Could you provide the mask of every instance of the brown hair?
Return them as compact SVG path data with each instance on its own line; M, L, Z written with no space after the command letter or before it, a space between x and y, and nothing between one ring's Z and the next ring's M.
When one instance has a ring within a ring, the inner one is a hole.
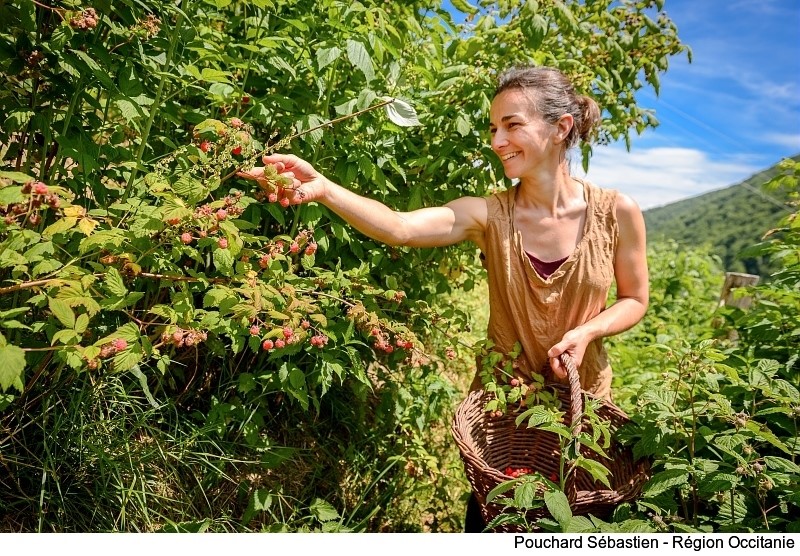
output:
M588 142L593 138L595 129L601 120L600 109L596 101L584 95L577 95L570 80L558 69L547 67L515 66L504 71L499 78L495 96L507 90L521 90L530 91L534 110L550 123L555 124L562 115L569 114L573 116L574 124L565 141L566 150L575 146L579 139Z

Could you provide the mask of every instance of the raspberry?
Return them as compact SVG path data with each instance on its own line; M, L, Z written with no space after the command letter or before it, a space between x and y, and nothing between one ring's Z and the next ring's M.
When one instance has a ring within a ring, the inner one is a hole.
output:
M275 348L280 349L284 347L285 345L285 341L282 339L277 339L274 344L275 346Z
M32 190L33 194L40 195L47 195L49 191L48 186L41 182L37 181L32 184Z
M282 207L287 208L290 204L290 200L286 197L284 197L280 199L280 203Z
M211 142L207 140L203 140L200 144L199 147L201 151L206 153L210 150L211 146Z
M242 152L242 147L240 146L235 146L231 151L231 153L235 156L237 156L241 154Z
M268 255L263 255L259 260L259 266L262 268L267 268L269 265L271 261L271 257Z
M242 104L249 104L251 99L250 98L249 96L243 96L242 99Z
M255 324L250 327L249 331L250 335L254 336L258 336L260 334L261 330L260 331L260 326Z
M297 242L293 242L290 246L290 252L294 254L298 253L300 249L299 245Z
M287 326L283 328L283 336L288 339L289 338L294 334L294 332L292 328Z
M316 243L312 243L308 244L305 250L305 254L311 256L309 255L313 255L316 252L318 247Z
M226 219L228 215L227 211L226 210L221 208L215 213L215 217L217 221L222 221Z
M558 482L558 475L554 472L550 474L549 479L553 482Z
M310 327L310 323L308 320L304 319L301 322L301 327L305 330L309 329Z
M234 117L235 118L231 118L230 123L231 126L235 128L241 128L244 124L244 123L241 119Z
M512 378L510 381L510 385L513 387L515 387L519 385L520 383L520 381L516 378Z
M220 238L217 243L218 243L219 248L223 249L227 249L228 247L228 240L225 238Z
M267 339L262 342L262 348L267 351L271 350L275 347L274 343L271 339Z
M192 243L193 239L192 235L188 232L185 232L181 234L180 239L183 244L188 245Z
M270 203L274 203L278 201L278 197L277 193L273 192L268 195L268 199Z
M127 341L123 339L119 338L112 341L113 346L117 351L121 351L127 348Z

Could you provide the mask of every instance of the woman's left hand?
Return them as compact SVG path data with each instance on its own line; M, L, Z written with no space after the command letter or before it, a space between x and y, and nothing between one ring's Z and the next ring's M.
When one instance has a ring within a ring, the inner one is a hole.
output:
M588 334L580 328L576 328L565 333L561 340L547 351L551 367L555 376L560 379L565 379L567 371L558 357L563 353L568 353L573 359L577 368L579 368L588 345L591 340Z

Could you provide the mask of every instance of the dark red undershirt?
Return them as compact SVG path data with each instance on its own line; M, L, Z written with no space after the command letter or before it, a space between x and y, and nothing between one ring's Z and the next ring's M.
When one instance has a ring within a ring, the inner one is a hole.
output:
M563 258L555 261L548 262L542 261L531 254L526 252L526 254L529 258L535 270L542 278L547 279L566 261L568 257Z

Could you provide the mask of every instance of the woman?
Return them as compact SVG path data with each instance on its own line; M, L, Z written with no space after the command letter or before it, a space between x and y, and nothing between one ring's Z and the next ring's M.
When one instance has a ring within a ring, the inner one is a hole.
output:
M627 196L570 176L567 151L580 140L589 141L601 117L597 104L587 97L576 95L569 80L557 69L541 67L512 68L502 74L490 110L491 147L502 163L507 178L519 180L514 187L486 198L462 197L442 206L397 213L381 203L350 192L321 175L309 163L294 156L275 154L262 159L294 182L285 193L292 204L319 201L367 236L387 244L421 247L446 246L469 239L484 253L489 281L490 312L488 334L498 350L506 353L521 341L520 374L523 379L549 366L556 380L565 381L566 373L558 359L562 353L569 353L577 364L583 389L605 399L610 399L611 371L601 339L625 331L641 320L648 305L648 277L644 220L639 207ZM481 529L473 498L468 513L467 530ZM262 166L240 175L258 181L264 179ZM615 302L606 308L607 296L613 280L618 288ZM472 388L481 387L477 373Z

